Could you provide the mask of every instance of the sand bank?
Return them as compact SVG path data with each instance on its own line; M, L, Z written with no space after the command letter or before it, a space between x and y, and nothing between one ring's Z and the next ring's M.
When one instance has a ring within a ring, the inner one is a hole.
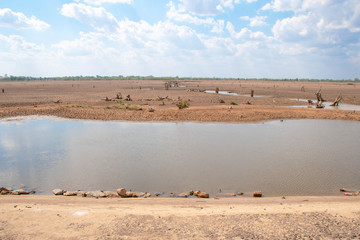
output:
M266 198L256 199L252 198L186 199L104 199L72 198L49 196L1 196L0 201L0 239L245 239L253 238L260 239L293 239L302 238L307 239L360 238L360 197L306 197Z

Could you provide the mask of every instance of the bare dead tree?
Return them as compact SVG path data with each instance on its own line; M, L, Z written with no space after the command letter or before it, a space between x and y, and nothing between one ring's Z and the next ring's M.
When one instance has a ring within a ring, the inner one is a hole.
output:
M122 99L122 94L121 93L117 93L116 95L116 99Z
M132 101L131 97L129 96L131 95L127 95L126 99L124 100L127 101Z
M315 95L316 95L317 100L316 107L319 108L324 108L324 105L321 104L326 101L325 98L324 100L321 94L321 89L319 89Z
M342 95L340 93L335 100L330 106L339 106L339 104L342 99Z

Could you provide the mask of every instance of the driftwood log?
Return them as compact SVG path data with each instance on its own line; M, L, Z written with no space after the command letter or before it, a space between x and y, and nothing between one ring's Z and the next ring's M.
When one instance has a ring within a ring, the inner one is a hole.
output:
M330 106L339 106L339 104L342 99L342 95L340 93L335 100Z
M168 99L168 96L162 97L158 96L158 100L161 101L166 100L164 99Z

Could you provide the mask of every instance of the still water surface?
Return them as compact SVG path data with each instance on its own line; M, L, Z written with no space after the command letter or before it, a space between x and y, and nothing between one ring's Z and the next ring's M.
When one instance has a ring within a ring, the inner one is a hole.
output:
M320 120L291 120L282 122L278 121L252 124L202 123L150 123L128 122L79 121L52 118L33 118L0 119L0 186L17 188L22 184L35 189L41 194L50 194L53 188L61 188L71 190L112 190L122 187L136 191L178 193L194 189L200 189L215 195L221 188L223 192L240 191L250 194L253 190L262 190L266 196L299 195L337 195L339 188L343 187L360 189L360 122Z

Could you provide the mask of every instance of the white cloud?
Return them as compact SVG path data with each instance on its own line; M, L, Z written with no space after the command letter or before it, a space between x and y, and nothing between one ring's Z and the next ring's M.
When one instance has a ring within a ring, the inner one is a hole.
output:
M220 0L220 2L223 7L234 8L234 4L239 4L240 2L240 0ZM247 0L248 2L251 1L258 1L256 0Z
M272 30L276 39L287 42L306 42L306 44L316 46L321 45L348 44L358 42L360 35L360 2L352 0L346 0L342 1L334 0L315 0L311 1L307 0L297 1L293 3L292 7L281 5L287 1L275 0L273 3L273 9L280 10L290 9L295 12L294 16L277 21Z
M262 10L269 10L271 9L275 11L296 11L301 9L302 4L303 0L274 0L270 3L268 3L264 6L263 6ZM313 0L315 1L317 0Z
M0 34L0 51L5 52L12 53L12 52L17 54L14 54L14 57L17 56L21 57L24 54L35 54L43 49L43 47L44 46L33 43L27 42L22 36L16 35L5 36Z
M254 27L264 26L267 25L266 21L265 21L267 18L267 16L258 16L252 17L246 16L242 16L241 19L243 20L250 21L249 26Z
M224 20L215 20L214 18L210 17L202 18L195 16L191 15L190 13L186 13L180 12L180 10L176 8L175 4L171 1L167 4L170 8L168 12L166 13L168 18L175 21L189 23L197 25L205 25L212 26L212 30L210 31L217 33L221 33L223 32L224 24Z
M195 15L202 16L215 16L224 13L226 8L234 8L234 4L239 4L241 0L178 0L180 1L179 8L181 12L189 12Z
M73 18L83 23L88 24L100 31L113 31L118 27L118 22L116 18L112 14L108 12L102 7L94 7L82 4L83 3L71 3L69 4L64 4L60 12L63 15L67 17Z
M29 17L31 18L26 17L23 13L18 12L14 12L10 9L8 8L4 8L6 9L0 9L0 27L12 28L19 29L34 29L38 31L41 31L46 29L50 27L50 25L38 19L34 16Z
M93 5L101 5L105 3L110 3L114 4L118 3L127 4L132 4L133 2L133 0L83 0L85 3ZM80 0L76 0L76 2L80 2Z
M247 28L243 28L239 31L241 32L236 32L233 24L229 22L228 21L226 27L230 34L233 38L239 39L247 41L249 40L260 41L268 40L271 38L267 36L263 32L257 31L259 32L254 32L250 30Z

